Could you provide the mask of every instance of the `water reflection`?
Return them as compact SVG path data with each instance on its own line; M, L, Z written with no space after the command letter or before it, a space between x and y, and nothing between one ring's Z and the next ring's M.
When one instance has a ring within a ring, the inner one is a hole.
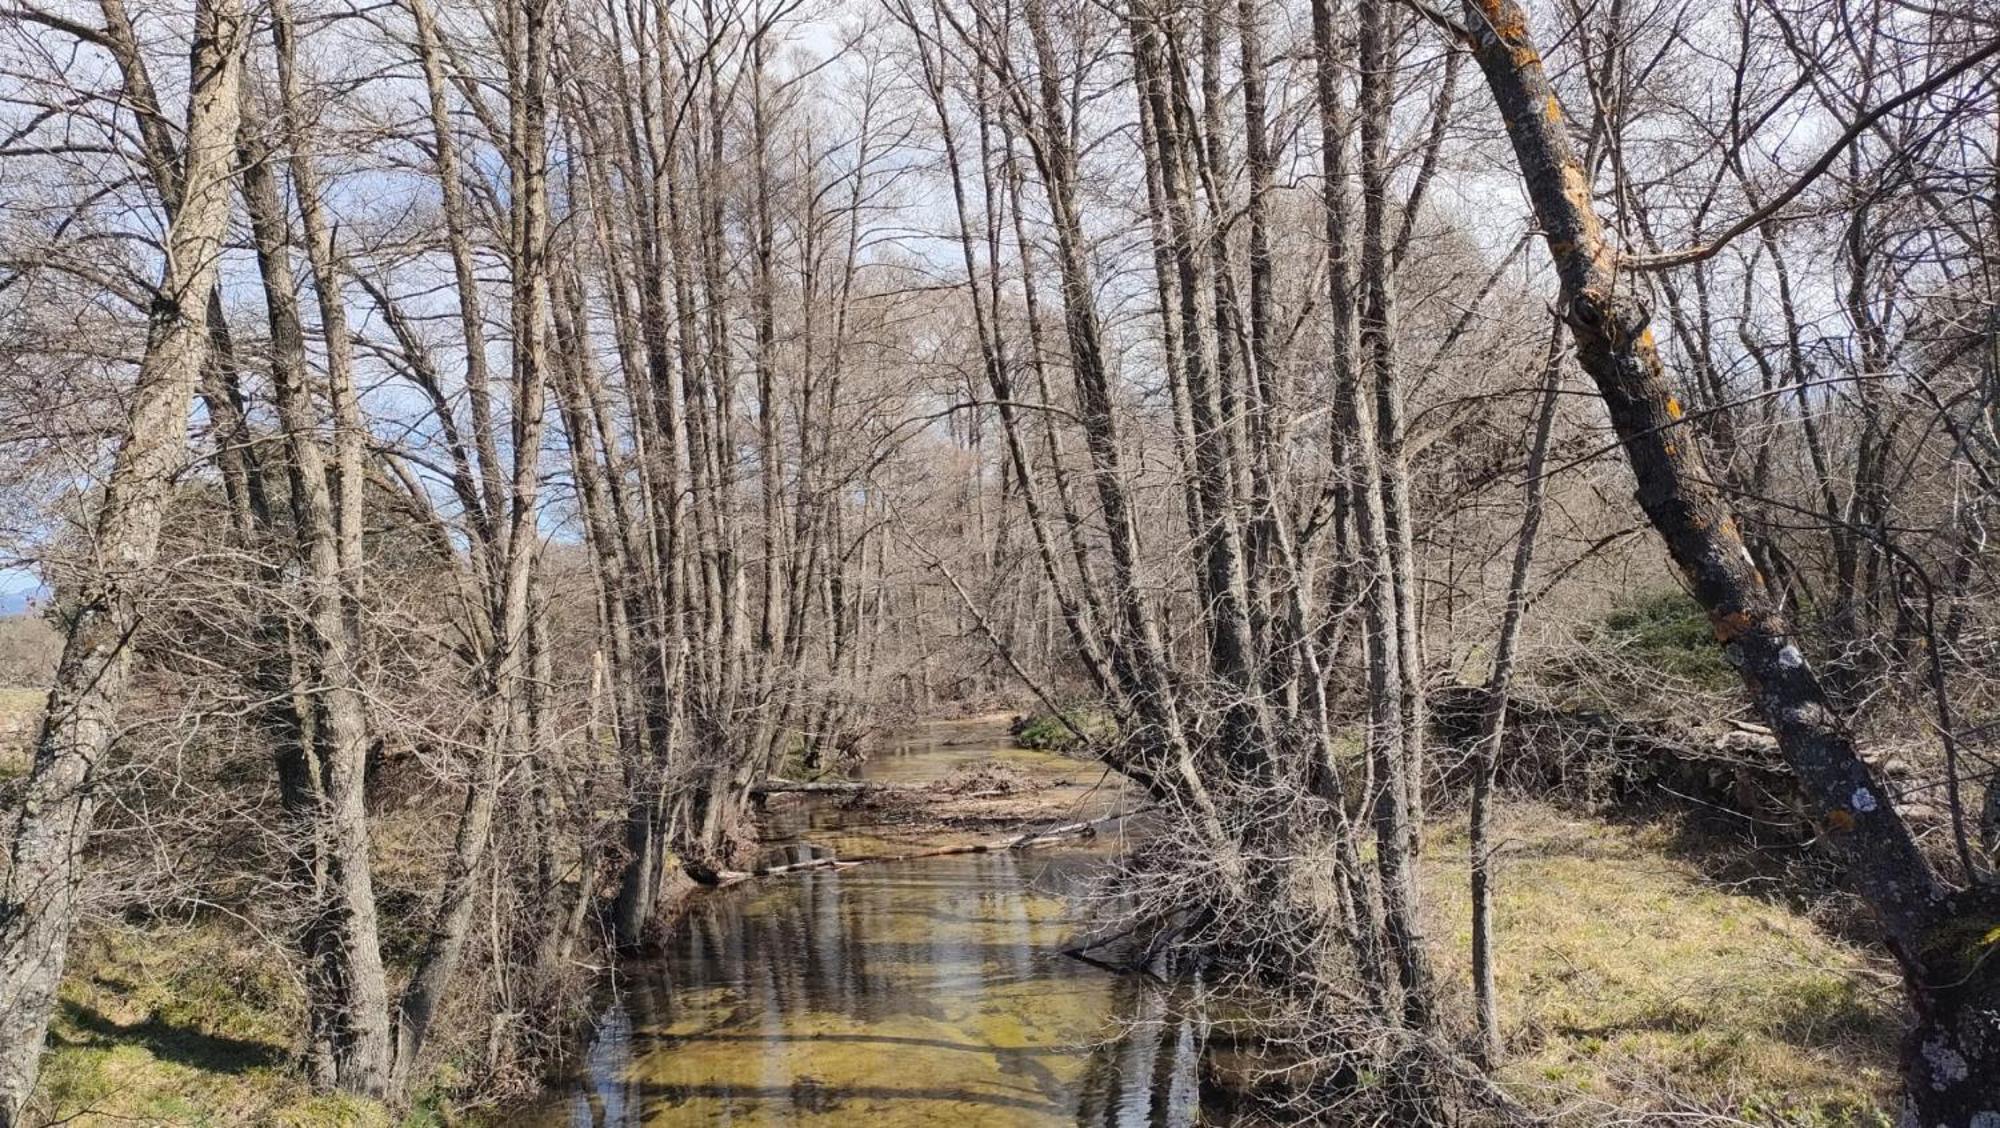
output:
M1197 1025L1178 1015L1160 989L1065 958L1061 899L1098 861L1085 853L1000 854L962 856L800 875L701 899L657 963L629 970L624 992L606 1008L576 1084L539 1122L589 1126L700 1124L1035 1125L1188 1125L1196 1119L1200 1040Z

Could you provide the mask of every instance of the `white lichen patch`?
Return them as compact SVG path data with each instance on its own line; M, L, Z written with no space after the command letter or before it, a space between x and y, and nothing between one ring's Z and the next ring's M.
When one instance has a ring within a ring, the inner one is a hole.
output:
M1921 1052L1930 1067L1932 1085L1935 1090L1943 1091L1967 1078L1969 1074L1968 1065L1963 1057L1941 1041L1934 1039L1924 1043Z
M1871 812L1877 809L1878 803L1871 790L1865 786L1856 788L1850 799L1851 806L1855 811L1864 813Z
M1804 665L1804 657L1796 646L1788 643L1780 651L1777 657L1778 665L1785 669L1797 669Z

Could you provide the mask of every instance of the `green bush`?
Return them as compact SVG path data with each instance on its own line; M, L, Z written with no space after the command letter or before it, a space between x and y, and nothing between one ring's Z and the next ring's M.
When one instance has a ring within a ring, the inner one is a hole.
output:
M1639 594L1617 605L1603 620L1604 642L1647 667L1706 689L1727 690L1736 684L1735 672L1724 662L1705 612L1689 595L1676 589Z
M1041 713L1029 715L1017 720L1012 729L1016 745L1024 749L1063 752L1073 751L1080 745L1075 730L1081 730L1092 743L1113 739L1117 734L1116 724L1107 713L1092 707L1072 707L1059 714Z

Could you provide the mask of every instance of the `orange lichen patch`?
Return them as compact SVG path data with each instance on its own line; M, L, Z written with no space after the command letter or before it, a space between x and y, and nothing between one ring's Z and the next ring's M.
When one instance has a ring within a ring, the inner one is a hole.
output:
M1549 122L1556 123L1560 121L1562 117L1560 103L1552 91L1547 98L1544 109L1545 115Z
M1649 351L1656 351L1656 344L1652 330L1650 326L1643 328L1637 340L1638 345L1643 349ZM1674 418L1680 418L1677 413Z
M1852 831L1856 824L1855 815L1844 809L1834 809L1828 813L1825 821L1828 829L1839 832L1845 832Z
M1519 5L1502 0L1477 0L1477 7L1494 32L1503 39L1513 39L1523 36L1526 31L1525 16Z
M1669 418L1678 421L1684 417L1684 411L1678 399L1670 395L1666 400L1665 409ZM1650 335L1650 330L1646 331Z
M1669 457L1675 457L1678 453L1678 447L1674 442L1669 441L1664 444L1664 452Z
M1750 616L1742 610L1711 613L1711 621L1715 639L1719 642L1726 643L1738 637L1750 629L1753 624Z

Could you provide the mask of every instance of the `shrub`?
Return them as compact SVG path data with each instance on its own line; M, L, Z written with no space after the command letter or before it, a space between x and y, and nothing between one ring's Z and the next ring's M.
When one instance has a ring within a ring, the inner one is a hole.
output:
M1079 744L1075 730L1081 730L1092 743L1113 739L1117 734L1116 724L1107 713L1094 707L1080 706L1063 710L1060 714L1040 713L1024 716L1016 720L1011 729L1016 745L1024 749L1065 752L1076 750Z

